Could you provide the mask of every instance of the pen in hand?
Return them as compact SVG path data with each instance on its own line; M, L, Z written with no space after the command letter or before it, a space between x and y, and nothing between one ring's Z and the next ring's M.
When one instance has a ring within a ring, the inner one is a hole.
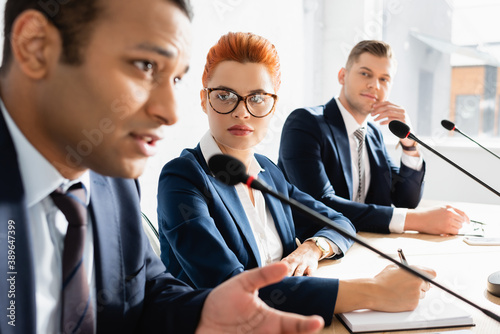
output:
M400 247L398 250L398 253L401 263L403 263L403 264L408 266L408 263L405 257L402 249Z
M484 223L479 221L473 220L471 218L470 222L473 223L483 225L487 225Z

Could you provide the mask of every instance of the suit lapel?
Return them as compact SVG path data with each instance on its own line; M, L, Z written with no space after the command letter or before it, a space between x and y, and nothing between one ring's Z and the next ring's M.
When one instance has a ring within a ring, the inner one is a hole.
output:
M353 191L352 187L353 183L352 178L352 170L351 157L349 140L343 119L335 99L334 98L325 105L324 116L326 123L329 127L337 149L339 153L340 162L349 192L349 198L353 197Z
M20 174L16 153L4 119L0 112L0 152L2 152L2 161L0 165L0 200L0 244L3 250L4 257L0 262L0 271L4 278L0 282L0 308L4 312L2 321L0 321L0 333L35 333L36 321L34 269L32 255L32 245L23 186ZM8 262L8 249L14 252L11 259L14 262Z
M378 145L376 144L373 132L370 127L368 127L365 139L366 144L368 153L370 160L370 165L371 163L370 169L375 163L375 165L379 165L380 164L380 160L378 155L377 152Z
M249 222L237 193L235 187L226 185L214 178L205 161L198 145L194 151L195 157L207 174L207 178L214 188L224 205L226 209L231 215L235 223L240 229L242 231L243 237L248 243L259 267L262 266L259 250Z
M124 277L122 260L119 256L122 252L120 241L119 223L113 207L117 208L110 184L106 178L91 171L91 185L90 208L92 217L94 244L95 274L96 279L97 301L97 328L112 328L113 324L106 323L106 319L120 319L123 313L124 299L124 286L123 277ZM109 305L120 305L120 309L111 307Z

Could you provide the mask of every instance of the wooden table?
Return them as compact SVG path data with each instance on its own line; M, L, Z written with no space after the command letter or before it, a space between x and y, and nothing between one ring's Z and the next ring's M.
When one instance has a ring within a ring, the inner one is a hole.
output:
M397 248L403 248L409 264L428 266L438 272L437 281L479 305L500 315L500 299L488 293L486 289L487 277L492 273L500 270L500 246L471 246L465 243L462 236L439 236L414 233L395 234L385 235L361 232L357 235L363 238L372 246L397 259ZM326 277L333 277L343 279L373 277L391 262L355 243L341 260L323 260L315 276ZM500 237L500 206L465 203L454 203L455 207L465 211L471 219L486 223L485 229L486 235ZM476 326L467 328L474 333L500 333L500 323L493 320L471 306L448 294L450 299L454 299L464 307L473 317ZM335 317L333 324L320 333L333 333L338 334L349 333L347 329ZM465 328L451 328L443 330L423 330L401 331L390 333L435 333L463 329ZM425 206L436 204L428 201L421 204Z

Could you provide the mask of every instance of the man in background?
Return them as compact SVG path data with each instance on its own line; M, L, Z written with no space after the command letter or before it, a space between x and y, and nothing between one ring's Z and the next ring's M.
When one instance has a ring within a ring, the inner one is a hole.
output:
M424 184L425 165L416 142L406 138L399 141L402 150L401 165L397 167L390 159L380 129L373 123L367 121L370 115L383 126L395 119L410 125L406 110L388 100L396 69L391 48L388 44L381 41L366 40L358 43L351 51L345 67L338 72L338 79L341 86L340 95L321 106L297 109L290 114L283 128L278 163L291 183L348 217L359 231L382 233L400 233L409 230L432 234L457 234L463 223L470 222L465 213L448 205L423 209L415 209L421 200Z

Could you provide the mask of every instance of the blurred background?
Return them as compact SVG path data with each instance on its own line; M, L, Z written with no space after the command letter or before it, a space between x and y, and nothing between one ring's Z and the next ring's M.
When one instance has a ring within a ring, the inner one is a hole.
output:
M404 107L410 115L413 131L419 138L496 189L500 190L500 178L497 174L500 166L500 161L458 134L450 133L439 124L443 118L454 122L458 128L496 153L500 154L500 120L499 116L500 82L500 0L209 0L191 0L194 9L192 54L190 70L179 86L180 121L166 130L167 136L160 145L160 153L150 160L141 180L143 211L156 222L156 196L159 173L165 163L179 155L183 148L195 146L208 128L206 117L200 107L199 92L202 88L201 77L207 52L220 36L230 31L252 32L268 38L277 48L281 59L282 85L278 94L280 99L267 136L257 150L277 162L281 128L288 114L295 108L323 104L339 94L338 71L344 65L350 49L361 39L382 39L393 46L398 65L390 100ZM423 148L427 168L424 199L498 204L500 199L492 193ZM397 139L383 126L385 139L395 159L399 162L400 150L394 150ZM6 0L0 0L2 8Z

